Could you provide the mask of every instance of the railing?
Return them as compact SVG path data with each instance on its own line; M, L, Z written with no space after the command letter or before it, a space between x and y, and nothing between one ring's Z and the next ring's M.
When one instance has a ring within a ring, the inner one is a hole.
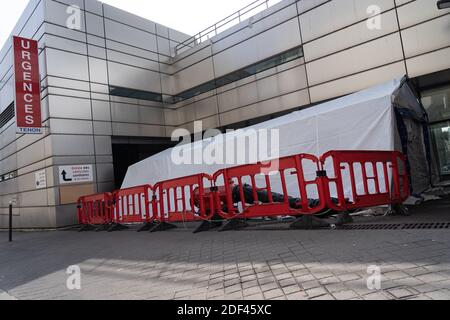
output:
M256 0L245 7L232 14L213 25L203 30L197 34L178 44L175 48L175 55L181 52L181 50L186 49L192 48L211 38L215 36L221 32L251 17L264 10L269 8L275 4L280 2L282 0Z

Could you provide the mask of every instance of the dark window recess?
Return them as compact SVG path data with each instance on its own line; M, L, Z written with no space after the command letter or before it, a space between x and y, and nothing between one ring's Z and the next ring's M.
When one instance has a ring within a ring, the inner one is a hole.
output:
M169 139L155 139L155 141L139 138L134 141L127 141L127 138L123 140L113 140L112 148L113 152L113 157L115 180L115 188L120 190L129 167L134 164L167 149L175 146L178 142L173 142Z
M14 103L11 103L0 115L0 128L2 128L11 120L15 117L15 114Z
M145 91L127 88L114 86L110 86L109 91L110 91L110 95L115 96L144 100L159 102L162 102L162 94L160 93L156 93L148 91Z
M176 103L196 96L201 94L237 81L283 64L304 56L302 47L300 46L259 62L246 67L216 79L200 85L180 93L175 96L169 97L166 102L171 103Z

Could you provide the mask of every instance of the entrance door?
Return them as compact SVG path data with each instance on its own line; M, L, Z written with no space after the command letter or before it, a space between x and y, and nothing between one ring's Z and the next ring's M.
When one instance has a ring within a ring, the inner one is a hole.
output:
M450 180L450 85L444 86L428 90L422 92L422 102L427 112L429 117L432 136L432 141L435 154L438 162L439 172L442 181Z
M177 144L169 139L161 138L125 138L113 137L112 143L115 179L115 185L116 189L120 189L128 169L132 165L176 145Z

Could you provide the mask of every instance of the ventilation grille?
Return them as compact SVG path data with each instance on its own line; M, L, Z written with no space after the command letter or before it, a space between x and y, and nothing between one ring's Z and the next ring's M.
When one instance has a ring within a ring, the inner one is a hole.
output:
M450 222L446 222L442 223L417 223L395 224L376 224L346 225L339 227L339 229L346 230L394 230L417 229L450 229Z
M11 103L0 115L0 129L4 127L7 123L15 117L14 103Z

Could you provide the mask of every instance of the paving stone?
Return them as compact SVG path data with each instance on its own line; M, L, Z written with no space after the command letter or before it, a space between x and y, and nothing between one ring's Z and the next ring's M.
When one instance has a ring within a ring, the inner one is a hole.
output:
M344 282L349 281L360 279L360 276L358 274L354 274L354 273L352 274L347 274L339 275L338 278L342 281Z
M310 300L335 300L335 298L330 294L323 294L325 295L321 295L313 298Z
M317 297L326 294L328 294L328 292L325 288L321 287L318 287L314 288L306 290L305 291L308 297L311 298Z
M293 285L297 285L297 281L293 278L288 278L290 279L287 279L279 281L280 286L285 287Z
M332 283L334 284L325 285L325 288L331 293L335 293L340 291L344 291L348 288L342 283Z
M263 294L255 294L253 295L247 296L246 295L245 300L265 300Z
M292 285L290 286L282 287L283 292L287 295L298 292L303 291L298 285Z
M296 277L296 281L301 284L312 281L315 281L316 278L312 275L310 274L306 274L308 275L303 275L299 277Z
M351 290L344 290L346 291L341 291L332 293L335 299L340 300L350 300L359 297L357 293Z
M392 297L385 293L380 291L381 292L375 292L368 294L364 296L363 297L364 300L392 300Z
M427 274L416 276L416 278L426 283L430 283L447 280L449 278L439 273L429 273L431 274Z
M251 288L243 289L243 295L245 296L249 296L257 294L261 294L262 292L260 287L253 287Z
M271 299L283 296L284 298L284 294L283 291L280 289L274 289L272 290L266 291L263 293L265 298L267 299Z
M438 290L440 291L435 291L426 293L425 295L430 298L434 300L449 300L450 298L450 291L448 290Z
M288 300L295 300L293 301L302 300L308 300L306 293L302 292L295 292L297 293L293 293L286 296Z
M245 288L249 288L257 286L259 287L259 285L257 281L255 279L254 281L250 281L243 283L242 282L242 286L245 290Z
M405 272L399 271L384 272L382 269L382 278L386 278L390 280L394 280L406 278L410 277L410 275Z
M416 296L417 295L413 292L407 289L403 288L397 288L399 289L394 289L388 290L389 294L393 295L395 299L404 299L410 297Z
M320 281L314 280L312 281L311 281L300 283L301 287L305 290L311 289L314 288L321 287Z
M277 283L268 283L270 284L265 284L260 286L261 290L264 292L269 291L274 289L278 289L279 287Z
M438 288L431 284L425 283L421 285L419 285L414 287L415 290L421 293L425 293L432 292L438 290Z

